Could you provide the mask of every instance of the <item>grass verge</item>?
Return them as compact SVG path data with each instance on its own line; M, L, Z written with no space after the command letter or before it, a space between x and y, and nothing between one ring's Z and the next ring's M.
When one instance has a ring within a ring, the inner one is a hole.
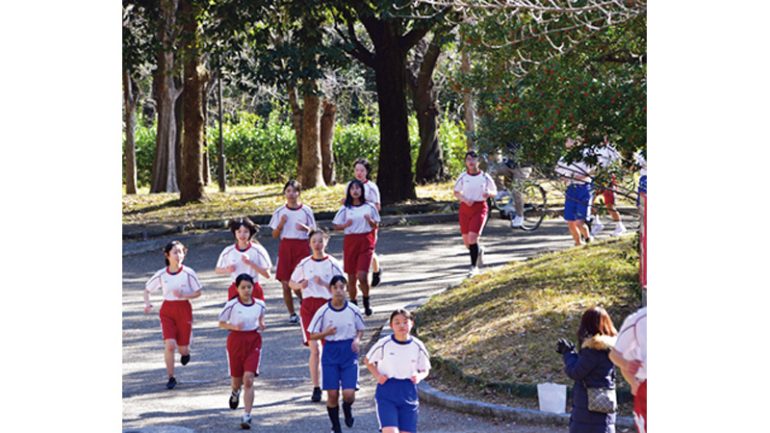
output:
M515 262L492 272L484 273L434 297L417 311L417 333L426 343L436 367L432 383L439 389L453 389L465 396L491 402L528 407L537 407L536 384L546 382L564 383L571 387L572 381L564 374L561 356L555 352L555 343L561 336L574 341L582 313L593 304L606 308L618 328L624 318L639 306L638 261L634 235L621 238L547 254L525 262ZM618 372L618 383L621 393L628 397L628 388ZM627 403L621 406L621 413L630 410Z

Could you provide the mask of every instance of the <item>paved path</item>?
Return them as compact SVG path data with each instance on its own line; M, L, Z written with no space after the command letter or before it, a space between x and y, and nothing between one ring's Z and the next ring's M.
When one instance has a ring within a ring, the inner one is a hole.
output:
M183 368L177 361L176 377L179 383L172 392L165 389L166 380L157 308L151 315L143 315L142 291L146 280L164 264L161 252L123 257L123 432L166 426L181 426L197 432L237 430L242 408L232 412L227 406L229 380L225 354L226 331L217 328L217 316L225 302L227 278L213 274L216 260L226 243L192 246L184 263L196 270L204 286L203 296L193 301L194 333L191 349L192 362ZM377 249L383 259L383 283L371 291L374 314L367 321L366 343L392 310L412 303L464 278L469 264L468 254L462 245L457 224L433 224L382 229ZM255 382L254 430L266 432L327 432L329 425L324 403L310 403L309 397L311 389L307 367L307 350L302 346L299 327L288 323L279 283L271 279L265 286L268 309L267 328L264 335L261 375ZM569 247L572 242L562 220L546 221L540 229L532 233L511 230L503 220L491 219L482 240L487 249L486 260L488 266L500 265L512 260L524 259L546 251ZM419 432L489 432L555 433L568 431L562 427L526 426L474 417L422 404ZM373 404L374 382L366 369L361 367L361 386L354 409L356 424L350 432L376 432L378 428ZM342 235L333 235L328 251L341 260ZM272 255L277 254L277 242L272 239L260 239Z

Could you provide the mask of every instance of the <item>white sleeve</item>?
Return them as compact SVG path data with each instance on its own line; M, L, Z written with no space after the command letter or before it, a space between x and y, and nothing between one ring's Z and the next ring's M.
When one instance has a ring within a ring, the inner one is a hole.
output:
M259 251L258 258L258 265L266 269L271 269L272 265L270 257L264 246L258 244L257 249L258 253Z
M572 178L574 174L573 170L568 167L563 159L560 159L555 169L556 173L560 175L568 178Z
M161 276L165 269L161 269L163 270L158 271L147 281L145 286L145 290L149 292L155 292L159 291L162 287L162 283Z
M234 308L235 303L231 300L225 304L225 306L221 313L220 313L218 317L218 321L223 322L229 322L233 308ZM236 299L235 297L236 301L237 303L237 297Z
M456 192L460 192L462 190L462 186L461 181L463 178L463 177L465 174L464 173L460 175L456 181L454 188L455 193Z
M485 176L487 184L486 186L486 190L487 194L493 196L497 195L497 187L494 181L491 176L487 173L485 171Z
M370 182L374 197L374 204L381 204L381 199L379 189L376 185Z
M371 206L370 207L370 215L375 222L379 223L381 220L380 214L379 213L374 205L373 205Z
M343 205L339 210L332 221L333 224L337 225L341 225L345 223L347 218L346 217L346 209Z
M614 348L625 356L636 348L637 344L634 333L634 327L637 318L637 314L632 314L625 319L618 333Z
M429 371L431 367L429 354L428 354L427 350L422 342L416 342L419 349L419 355L418 353L417 363L416 367L418 372L425 372Z
M344 272L342 267L338 260L333 257L329 258L332 268L332 276L334 276L339 275L344 276Z
M190 285L193 291L194 292L199 291L203 288L194 270L190 268L186 268L188 271L188 277Z
M313 211L309 207L305 207L306 211L308 225L311 229L315 229L317 226Z
M384 345L389 337L384 337L376 343L369 351L366 356L366 357L370 363L376 363L384 359Z
M275 210L269 222L269 227L274 230L277 229L280 221L280 212L281 208Z
M323 329L323 318L322 320L323 312L327 309L323 306L317 310L314 315L308 327L308 333L320 333Z
M219 268L223 268L229 265L230 264L226 263L227 253L229 251L229 247L227 247L221 252L217 261L216 267Z
M295 282L299 282L306 279L305 276L303 263L299 263L295 268L290 277L290 280Z
M354 307L353 312L354 310L354 315L355 327L356 331L361 331L365 330L365 324L362 316L360 312L361 311Z

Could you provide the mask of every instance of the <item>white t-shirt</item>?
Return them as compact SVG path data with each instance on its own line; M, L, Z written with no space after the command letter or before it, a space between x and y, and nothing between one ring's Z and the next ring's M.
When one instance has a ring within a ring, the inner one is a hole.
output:
M228 322L232 325L241 325L240 331L252 331L258 329L259 319L266 313L266 305L261 299L254 299L253 303L249 305L243 304L239 297L235 297L226 303L218 319L221 322Z
M295 209L290 208L286 205L281 206L274 212L268 225L274 230L278 228L282 215L287 215L287 220L280 234L280 239L296 239L307 240L309 236L307 231L297 229L297 223L301 223L311 228L316 228L316 223L312 209L304 204Z
M487 200L483 196L484 192L494 197L497 193L497 188L493 179L488 173L481 171L476 174L470 174L466 171L459 176L454 187L454 191L459 192L467 199L475 202L479 202Z
M189 295L202 289L202 287L196 274L193 269L183 265L176 273L170 273L167 267L159 270L146 282L145 290L152 293L162 289L163 298L170 301L183 300L183 298L179 298L173 295L174 290L181 290L183 294Z
M311 256L306 257L299 262L291 275L290 280L296 282L304 280L308 280L308 285L302 292L304 298L315 297L313 298L331 299L331 294L328 287L316 284L313 277L318 276L324 281L329 282L336 275L344 275L343 269L339 262L332 256L328 255L320 260L316 260Z
M641 166L640 175L642 176L646 176L647 174L647 165L646 158L642 155L641 151L634 154L637 164Z
M320 333L331 327L336 327L336 333L324 338L327 341L338 341L347 340L355 338L357 332L365 330L365 325L359 309L356 305L346 301L341 309L337 310L331 305L331 300L317 310L308 327L308 332L313 333Z
M637 360L641 361L641 366L637 372L636 377L640 382L646 380L646 346L647 342L646 333L647 318L646 320L647 307L643 307L636 312L628 316L624 321L622 326L619 331L614 348L621 353L626 360Z
M223 268L231 265L235 265L235 271L230 274L231 280L235 281L238 275L245 273L250 275L254 279L255 283L260 283L260 275L252 268L243 263L242 258L244 255L252 262L265 269L270 269L272 264L268 253L262 245L252 242L249 247L242 251L238 249L237 244L231 245L225 248L219 256L216 267Z
M407 342L398 342L393 334L382 338L376 342L366 355L367 359L372 363L376 363L378 371L389 378L402 379L408 379L420 372L425 372L429 371L431 367L428 353L424 345L418 338L411 336Z
M563 157L558 162L555 169L556 173L562 176L567 180L574 183L591 183L591 172L593 168L587 163L583 161L576 161L568 165Z
M332 224L339 225L345 224L347 220L352 220L354 224L344 229L344 234L359 234L371 232L373 229L365 219L364 216L368 214L372 220L378 223L381 221L379 213L375 207L367 201L361 205L348 207L342 206L333 219Z
M602 145L598 147L593 149L593 153L597 156L597 164L602 167L608 167L613 163L621 159L620 153L610 144Z

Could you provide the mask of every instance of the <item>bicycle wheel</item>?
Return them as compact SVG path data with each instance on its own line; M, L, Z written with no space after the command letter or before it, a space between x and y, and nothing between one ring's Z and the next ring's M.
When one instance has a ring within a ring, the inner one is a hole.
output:
M527 181L523 183L521 192L524 200L524 210L523 223L520 229L527 231L531 231L537 229L541 224L545 216L547 199L546 198L546 190L536 183Z

